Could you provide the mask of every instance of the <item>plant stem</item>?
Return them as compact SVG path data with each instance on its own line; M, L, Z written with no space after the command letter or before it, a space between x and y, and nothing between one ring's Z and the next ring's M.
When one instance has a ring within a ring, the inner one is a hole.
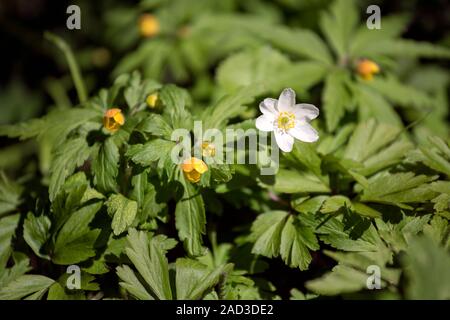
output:
M87 98L86 88L80 72L79 68L72 51L69 45L61 38L50 32L45 32L44 37L49 41L56 45L64 54L66 58L73 80L80 102L81 103L86 102Z

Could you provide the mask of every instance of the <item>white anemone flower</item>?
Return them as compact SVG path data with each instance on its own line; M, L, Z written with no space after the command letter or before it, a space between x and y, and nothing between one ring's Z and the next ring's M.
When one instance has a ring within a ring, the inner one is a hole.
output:
M276 142L280 149L285 152L291 152L294 144L294 138L304 142L313 142L317 141L319 137L318 132L308 123L319 115L319 109L311 104L296 104L295 97L295 92L290 87L282 91L278 100L270 98L264 99L259 106L262 113L256 120L256 126L259 130L269 132L273 131L275 136Z

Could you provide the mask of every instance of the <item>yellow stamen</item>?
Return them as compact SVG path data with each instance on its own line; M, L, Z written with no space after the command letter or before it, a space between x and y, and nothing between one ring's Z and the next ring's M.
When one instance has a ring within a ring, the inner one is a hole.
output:
M216 153L216 149L214 144L209 142L203 142L201 146L202 150L202 156L205 157L214 157Z
M280 112L277 120L278 128L284 131L288 131L290 129L294 128L295 124L295 115L291 112Z

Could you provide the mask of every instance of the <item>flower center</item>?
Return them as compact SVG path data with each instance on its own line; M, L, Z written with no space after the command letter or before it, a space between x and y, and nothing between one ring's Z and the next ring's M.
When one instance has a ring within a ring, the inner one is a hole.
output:
M278 128L284 131L294 128L295 124L295 115L291 112L280 112L277 120Z

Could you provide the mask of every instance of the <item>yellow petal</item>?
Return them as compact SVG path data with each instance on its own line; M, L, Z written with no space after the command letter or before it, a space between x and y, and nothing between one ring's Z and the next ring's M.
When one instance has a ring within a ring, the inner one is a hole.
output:
M192 162L195 170L201 174L202 174L209 170L208 169L207 165L200 159L196 158L193 157L192 160L193 160Z
M194 170L194 168L191 158L189 159L184 160L184 161L181 166L182 170L185 172L190 172Z
M147 105L151 108L155 108L157 103L158 98L158 94L156 93L152 94L150 94L146 99L146 101Z

